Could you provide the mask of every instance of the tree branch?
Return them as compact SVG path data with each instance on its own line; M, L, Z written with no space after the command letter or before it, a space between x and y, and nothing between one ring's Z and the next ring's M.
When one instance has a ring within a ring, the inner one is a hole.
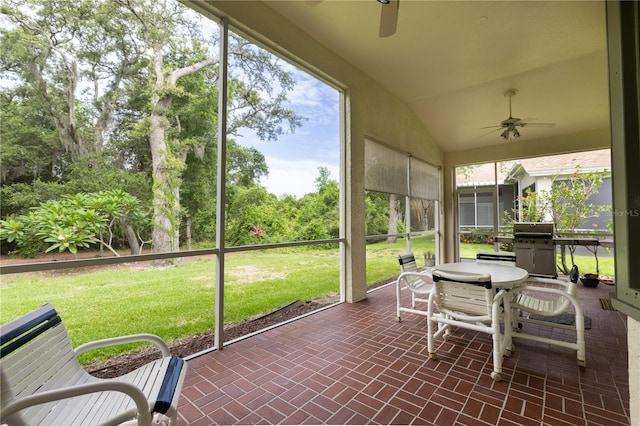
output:
M207 66L212 65L219 62L219 59L217 55L214 55L204 60L191 65L186 67L180 68L175 70L169 75L168 79L170 84L175 85L178 79L182 77L187 76L196 72L202 69Z

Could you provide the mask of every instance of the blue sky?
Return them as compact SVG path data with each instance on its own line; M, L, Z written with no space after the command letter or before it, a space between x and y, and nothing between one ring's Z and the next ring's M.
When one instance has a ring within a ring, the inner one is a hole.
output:
M240 135L235 137L236 142L245 147L254 147L264 155L269 169L269 175L260 182L270 192L278 196L286 194L294 195L299 198L308 193L316 190L315 179L319 176L318 167L326 167L330 172L330 179L339 180L340 139L339 110L339 92L284 60L280 60L280 65L294 76L296 84L293 90L287 94L288 102L287 106L303 117L302 126L296 129L294 133L281 135L277 141L266 142L259 139L254 132L241 128ZM216 23L194 13L194 17L204 25L201 29L208 40L212 33L218 31Z
M255 148L264 154L269 170L269 177L261 179L261 183L270 192L278 196L290 194L300 198L305 194L316 190L315 179L319 176L318 167L326 167L330 172L330 179L339 180L340 139L339 134L339 92L311 76L290 66L296 81L295 89L288 94L288 107L304 118L301 126L292 134L281 135L277 141L263 142L253 133L242 130L242 137L237 137L236 141L242 146Z

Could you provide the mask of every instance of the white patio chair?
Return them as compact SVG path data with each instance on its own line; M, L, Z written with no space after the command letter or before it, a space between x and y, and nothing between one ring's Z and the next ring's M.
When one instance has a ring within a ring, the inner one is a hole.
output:
M401 312L407 312L427 316L426 309L422 310L416 309L416 302L428 303L427 296L432 287L431 280L431 274L427 271L418 271L415 256L411 253L398 256L401 272L396 283L397 313L397 320L401 322ZM405 289L409 289L411 293L411 308L402 306L401 301L401 291Z
M440 271L436 268L433 272L434 289L430 292L428 307L428 350L430 358L437 359L435 351L435 339L451 334L451 326L459 327L489 334L492 336L493 346L492 352L493 360L493 371L490 376L496 381L501 381L503 356L510 356L513 350L511 332L510 307L508 293L505 289L496 291L491 282L491 276L487 274L451 273ZM504 332L501 331L501 321L504 325ZM439 312L435 311L436 306Z
M586 367L586 358L584 332L584 312L580 301L576 294L577 284L572 281L568 282L564 280L530 276L524 285L518 286L510 291L511 298L512 318L513 327L517 332L513 334L513 338L520 338L564 347L577 350L577 361L579 366ZM524 326L528 323L565 330L569 330L575 333L575 341L570 342L526 333ZM549 318L564 314L571 313L572 310L575 317L573 325L569 325L532 318L531 315L536 315L540 317Z
M177 406L188 364L180 358L170 356L169 349L163 340L157 336L149 334L140 334L91 342L73 349L67 332L57 312L49 303L40 308L3 326L0 341L1 404L0 423L10 425L91 425L95 424L108 425L127 424L150 425L152 421L170 421L170 425L177 425ZM154 343L161 351L162 357L122 376L112 379L101 379L87 373L77 359L77 354L104 346L135 342L146 341Z

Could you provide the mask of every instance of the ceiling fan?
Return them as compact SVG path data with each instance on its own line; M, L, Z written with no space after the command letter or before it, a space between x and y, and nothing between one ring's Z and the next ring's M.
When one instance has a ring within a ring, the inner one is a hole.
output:
M501 122L499 126L493 126L483 127L483 129L491 128L500 129L504 129L500 136L507 141L510 137L519 138L520 134L517 127L551 127L555 126L555 123L534 123L523 121L520 118L512 117L512 104L511 99L518 92L517 89L509 89L504 94L504 96L509 98L509 117Z
M399 5L399 0L376 0L382 4L380 22L379 37L384 38L392 35L396 33L398 15Z
M379 37L382 38L395 34L397 28L397 24L399 5L399 0L376 0L382 5L379 32ZM308 5L313 7L323 2L325 0L305 0Z

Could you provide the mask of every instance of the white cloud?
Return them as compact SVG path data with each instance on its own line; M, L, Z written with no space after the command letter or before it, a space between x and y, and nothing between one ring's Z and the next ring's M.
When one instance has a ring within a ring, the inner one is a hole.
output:
M322 82L289 64L284 62L283 66L294 75L296 83L292 91L288 92L286 106L305 118L293 134L287 133L280 136L277 141L262 142L250 129L242 129L242 134L235 139L239 144L246 147L253 146L264 155L270 174L259 182L270 192L278 196L289 194L299 198L308 193L316 191L316 180L319 175L318 167L326 167L330 173L330 180L339 180L340 137L339 132L339 92Z
M274 157L266 157L266 161L269 168L269 177L261 179L261 184L266 187L269 192L279 196L287 194L293 195L299 198L308 193L316 191L316 180L319 175L318 167L326 167L330 173L330 179L335 180L339 180L339 171L336 165L329 164L314 160L305 160L295 161L282 159Z

